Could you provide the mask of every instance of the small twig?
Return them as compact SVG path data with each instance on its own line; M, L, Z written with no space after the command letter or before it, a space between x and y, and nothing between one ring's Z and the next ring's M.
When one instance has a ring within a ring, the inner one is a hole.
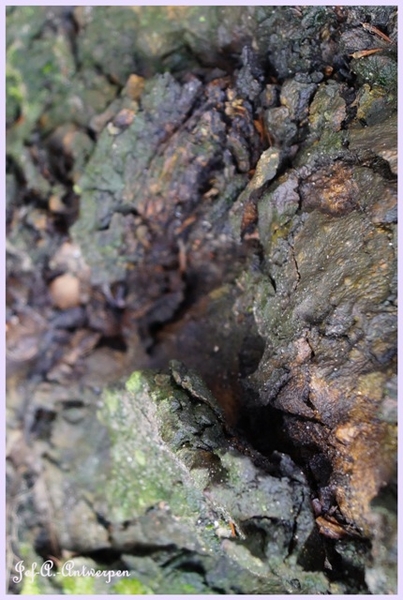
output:
M370 32L370 33L378 36L388 43L393 43L391 39L385 34L377 28L374 26L368 23L361 23L362 27L366 30Z
M382 51L382 48L377 48L375 49L363 50L355 52L349 55L353 58L356 59L364 58L363 57L371 55L378 52Z
M179 254L178 252L179 267L179 271L182 275L186 272L187 264L187 259L186 246L183 240L179 239L178 242Z

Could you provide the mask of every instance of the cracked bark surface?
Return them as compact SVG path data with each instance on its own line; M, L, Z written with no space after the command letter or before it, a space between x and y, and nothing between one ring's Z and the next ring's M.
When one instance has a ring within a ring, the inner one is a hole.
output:
M91 593L392 593L396 585L396 299L396 19L393 7L261 7L103 8L60 11L31 8L9 10L10 31L18 32L29 16L24 42L34 58L29 70L12 35L8 40L9 79L7 205L8 241L8 459L10 530L22 531L9 556L37 561L52 556L63 562L74 551L77 564L130 569L130 583L90 589ZM67 589L65 580L41 581L43 594ZM54 102L46 103L40 91L44 74ZM42 72L45 58L50 64L58 79ZM185 375L173 367L172 358L186 364ZM218 401L226 424L210 409ZM62 288L69 283L74 288L68 298Z

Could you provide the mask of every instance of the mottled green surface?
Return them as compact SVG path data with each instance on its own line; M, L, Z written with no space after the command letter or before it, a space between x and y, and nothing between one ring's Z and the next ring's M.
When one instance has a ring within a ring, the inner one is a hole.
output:
M169 375L135 371L124 388L117 387L104 393L98 419L85 429L85 439L76 440L69 451L66 443L74 432L61 417L55 431L56 439L52 462L46 461L45 479L55 512L55 531L64 546L110 548L121 553L121 559L112 565L101 565L85 558L73 558L74 568L129 570L129 576L113 577L109 583L102 578L62 576L62 564L55 580L38 579L38 590L45 592L58 587L66 593L289 593L296 584L305 593L326 593L329 584L322 574L305 573L297 564L297 558L314 526L305 483L271 476L254 466L250 458L242 455L229 444L213 411L203 402L196 402L175 384ZM94 442L100 446L94 458L90 479L80 481L75 448L79 448L82 459L81 471L90 473L85 461L86 449L94 451ZM55 461L71 472L62 486ZM230 525L234 522L238 532L234 539ZM63 514L62 502L71 508ZM288 569L294 570L291 582ZM293 552L288 552L293 538ZM102 464L97 460L103 454Z
M13 506L12 527L18 526L17 554L29 564L48 555L73 552L79 565L100 566L89 555L102 550L110 562L100 568L129 569L130 578L116 578L108 585L99 580L56 577L23 584L23 593L211 594L394 593L396 586L396 509L394 502L397 400L396 383L396 89L396 7L243 7L8 7L6 37L7 153L11 166L7 174L8 274L34 280L29 293L12 287L10 312L16 319L32 297L40 299L33 309L41 315L50 279L49 258L67 233L77 242L92 271L88 279L106 292L117 282L127 285L126 306L129 323L119 332L129 345L138 338L136 315L146 315L142 333L178 317L183 307L190 308L185 340L177 335L191 366L200 363L206 376L228 369L220 394L237 390L252 443L266 451L286 447L307 470L310 486L289 456L278 451L276 469L261 469L210 409L198 377L185 384L157 372L134 372L127 384L104 390L102 398L84 383L57 385L42 363L18 407L14 397L10 421L24 420L24 437L11 446L9 464ZM80 196L80 214L72 229L74 214L57 236L58 219L46 212L50 197L73 192ZM310 507L315 497L322 517L335 514L354 535L336 540L319 533ZM56 142L73 134L72 170L55 176ZM147 78L141 99L133 100L124 86L132 73ZM198 289L207 307L193 328ZM134 118L128 127L113 121L123 107ZM389 33L388 42L363 27L364 22ZM203 337L203 320L222 337ZM242 339L250 322L254 331L245 346ZM224 276L228 282L222 302L217 302ZM245 219L251 239L241 243ZM45 335L40 348L52 353ZM323 574L330 565L332 583ZM161 352L172 358L170 345Z

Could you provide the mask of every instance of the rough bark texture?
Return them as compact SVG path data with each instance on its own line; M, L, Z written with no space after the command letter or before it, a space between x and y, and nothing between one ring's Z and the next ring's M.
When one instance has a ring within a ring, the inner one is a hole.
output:
M87 7L69 8L13 7L7 11L7 160L8 539L9 591L27 593L307 594L392 593L396 592L396 292L396 129L396 9L392 7ZM18 578L18 565L52 559L56 577ZM114 571L110 578L61 574L73 554L75 568Z

